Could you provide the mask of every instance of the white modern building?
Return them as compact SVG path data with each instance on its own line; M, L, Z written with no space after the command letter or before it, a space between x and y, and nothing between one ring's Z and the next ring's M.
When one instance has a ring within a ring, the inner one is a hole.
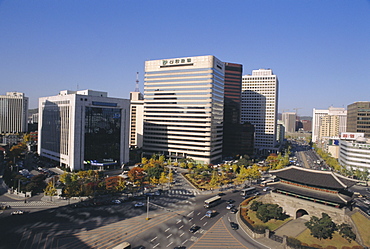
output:
M145 157L154 154L163 154L174 159L185 158L191 158L200 163L210 163L222 161L223 123L224 77L225 69L225 64L213 55L205 56L187 57L145 61L144 103L144 134L143 149Z
M285 131L288 132L292 133L296 131L296 113L294 112L283 112L282 115L282 121L285 127Z
M274 75L271 69L260 69L258 70L253 70L251 75L244 75L242 78L242 95L241 118L241 122L249 122L255 126L255 150L257 154L267 155L271 153L276 153L278 149L277 146L277 121L278 99L278 79L276 75Z
M76 91L65 90L60 92L57 96L44 97L39 99L38 146L38 152L40 156L48 158L54 161L58 164L71 170L92 169L116 166L120 166L124 163L129 161L129 148L128 144L129 120L129 99L109 98L106 92L88 90Z
M329 107L330 108L326 110L324 109L313 109L312 130L312 142L317 142L321 140L320 129L323 136L327 136L327 132L328 133L334 130L337 130L337 135L338 137L341 132L346 132L347 114L347 112L345 108L341 108ZM330 117L325 117L328 116L337 116L338 122L334 123L334 119ZM338 124L336 128L332 128L334 124ZM326 128L321 128L324 124ZM331 124L327 123L330 122Z
M0 134L11 134L18 133L27 132L28 114L28 97L25 97L25 93L15 92L7 92L6 95L0 95Z
M138 91L134 91L136 92L130 92L130 148L142 148L143 144L143 127L144 105L144 99L142 93Z
M340 164L348 169L352 168L352 169L356 170L357 169L363 171L370 171L370 139L365 138L364 133L360 133L342 132L339 143L339 156L338 160Z

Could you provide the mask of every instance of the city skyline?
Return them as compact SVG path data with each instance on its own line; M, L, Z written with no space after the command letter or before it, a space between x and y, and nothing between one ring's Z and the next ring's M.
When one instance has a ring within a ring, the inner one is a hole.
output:
M344 107L356 101L368 101L370 74L368 67L370 60L370 15L370 1L349 2L345 1L270 1L248 2L234 1L225 3L210 1L171 2L167 1L144 1L140 4L133 1L112 2L96 1L31 2L9 1L0 1L0 58L0 81L3 87L1 94L14 91L25 93L29 100L29 108L37 108L38 98L54 95L65 89L75 90L88 89L109 92L111 97L129 99L129 93L135 89L136 72L139 72L140 89L143 93L144 77L144 64L146 60L192 56L213 55L221 60L243 64L243 75L251 74L252 70L263 68L271 68L280 80L278 111L298 109L298 116L312 116L313 108L326 109L331 106Z

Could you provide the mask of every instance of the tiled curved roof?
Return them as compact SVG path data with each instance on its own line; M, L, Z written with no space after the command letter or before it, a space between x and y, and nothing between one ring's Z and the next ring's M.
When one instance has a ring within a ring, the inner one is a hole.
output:
M270 171L270 173L278 177L278 178L307 185L331 189L345 189L355 185L357 181L350 179L333 172L329 171L324 171L308 169L295 166L291 166L278 170Z
M352 200L352 198L343 194L339 193L332 193L305 188L300 187L288 184L280 183L281 182L277 182L270 185L268 186L272 186L275 190L281 190L285 191L299 195L304 196L315 199L320 199L318 200L326 201L343 205L345 205Z

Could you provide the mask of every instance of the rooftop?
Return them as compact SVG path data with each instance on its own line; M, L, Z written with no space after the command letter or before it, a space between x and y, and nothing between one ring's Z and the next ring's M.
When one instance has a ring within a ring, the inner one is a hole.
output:
M310 186L314 186L322 188L333 189L347 189L352 186L356 184L357 181L343 176L331 171L326 171L314 170L295 166L291 166L278 170L270 171L271 174L281 179L299 183Z

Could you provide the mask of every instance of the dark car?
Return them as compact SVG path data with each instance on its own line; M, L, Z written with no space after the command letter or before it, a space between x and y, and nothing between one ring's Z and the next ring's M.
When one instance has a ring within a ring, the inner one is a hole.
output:
M184 246L178 246L174 247L174 249L186 249L186 247Z
M230 213L233 213L234 214L238 212L239 211L235 208L231 208L233 209L230 209Z
M230 225L233 230L237 230L238 228L238 224L233 222L230 222Z
M200 226L194 226L196 225L193 226L188 230L192 233L194 233L200 229Z
M231 204L235 202L233 199L230 199L226 201L228 202L226 203Z

